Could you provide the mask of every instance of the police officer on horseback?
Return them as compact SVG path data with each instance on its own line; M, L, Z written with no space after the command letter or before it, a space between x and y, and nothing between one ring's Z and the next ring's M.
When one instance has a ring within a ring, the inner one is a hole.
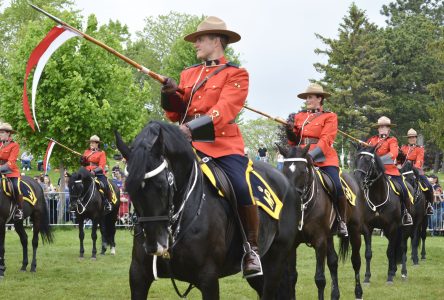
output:
M332 198L334 206L338 212L338 235L346 237L348 234L346 223L346 218L347 200L340 181L339 172L339 162L337 153L333 147L333 143L337 134L338 124L337 115L332 112L324 111L322 107L324 100L331 95L324 91L321 85L315 84L310 84L307 88L305 92L298 94L298 98L306 100L306 109L299 112L300 113L290 115L287 128L287 136L289 144L303 146L310 144L310 149L308 153L312 158L315 166L319 167L323 171L329 175L333 182L335 187L335 194Z
M415 168L418 169L421 183L425 185L429 190L430 196L428 200L427 215L433 215L433 209L432 204L429 200L433 201L433 189L427 178L424 174L423 168L424 162L424 147L417 145L417 133L412 127L407 133L408 144L401 146L401 151L404 155L406 160L404 161L410 161Z
M202 63L189 67L181 73L179 86L169 77L162 89L161 104L167 116L171 121L180 123L180 128L189 140L193 140L193 146L198 152L200 156L211 158L226 173L232 184L238 204L238 210L247 238L250 247L247 247L242 265L244 278L263 274L258 251L258 240L259 219L257 206L247 182L251 166L249 159L244 156L244 142L238 126L234 121L245 103L248 92L249 78L247 71L227 61L224 55L225 49L229 43L234 43L240 40L240 35L235 32L228 30L224 21L214 16L207 18L197 26L197 31L186 36L185 40L194 44L197 57ZM206 139L200 135L205 132L215 135L214 142L201 142ZM184 92L179 94L178 88ZM207 132L205 128L210 128Z
M16 163L19 154L20 148L19 144L13 140L11 135L16 132L9 123L2 123L0 126L0 172L3 178L4 176L11 181L13 188L13 196L17 204L17 207L13 216L14 220L23 220L23 194L20 192L19 183L20 174L19 169Z
M100 138L96 135L92 135L89 140L90 145L89 149L85 150L83 155L81 158L81 163L94 177L95 175L100 182L104 190L104 207L105 213L110 212L112 209L111 203L112 197L112 192L111 188L108 183L106 175L105 167L106 163L106 155L104 151L99 149L100 142Z
M385 168L385 174L398 183L402 190L401 197L403 201L405 208L403 213L402 222L404 226L412 225L413 223L411 215L411 201L409 198L408 188L405 183L395 163L395 161L398 155L398 142L396 138L389 136L391 128L393 125L388 117L383 116L378 119L378 122L373 126L378 128L378 135L373 136L368 139L367 143L376 147L375 152L380 158Z

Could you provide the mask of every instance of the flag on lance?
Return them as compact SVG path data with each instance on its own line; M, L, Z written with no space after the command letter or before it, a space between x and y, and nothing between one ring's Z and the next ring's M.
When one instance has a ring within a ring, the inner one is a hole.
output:
M50 32L45 37L36 47L32 52L26 66L26 71L24 79L23 100L23 110L28 123L35 132L34 122L40 132L39 125L36 118L35 107L36 92L39 80L45 65L53 53L66 41L74 37L81 37L81 35L62 26L59 25L52 28ZM32 116L30 110L27 92L27 80L31 70L36 66L37 66L33 76L32 91Z
M45 155L43 162L43 168L46 175L47 173L49 162L50 157L52 153L55 142L51 139L50 139Z

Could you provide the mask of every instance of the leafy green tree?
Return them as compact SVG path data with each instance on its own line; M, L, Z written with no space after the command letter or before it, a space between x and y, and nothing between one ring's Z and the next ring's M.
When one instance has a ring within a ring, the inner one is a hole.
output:
M405 16L412 15L423 15L432 20L436 21L437 23L442 25L444 22L444 2L441 0L397 0L394 2L392 2L387 5L383 5L381 12L384 15L388 17L387 23L392 25L402 21Z
M32 132L24 117L21 100L26 63L32 50L41 40L54 24L50 19L30 21L17 32L16 42L12 44L6 56L8 64L3 76L9 80L0 81L0 102L1 108L0 117L11 124L19 131L19 141L36 155L44 153L48 142L44 137L51 137L79 151L88 147L87 141L91 135L96 134L107 144L113 144L113 129L119 129L125 137L132 138L138 133L148 117L147 111L143 108L145 101L145 94L149 92L149 86L142 89L134 82L131 68L122 63L115 57L97 46L83 39L72 39L56 51L47 64L41 78L36 101L37 115L42 132ZM126 27L117 22L112 22L99 28L95 16L88 17L86 32L121 52L129 37ZM54 166L62 163L69 167L78 167L78 159L61 148L55 148L51 159ZM67 13L76 22L69 22L78 25L81 20L74 15Z
M245 145L248 148L250 157L254 158L260 145L264 144L268 151L268 155L273 161L276 153L276 148L275 143L282 143L279 139L279 127L275 121L269 119L259 118L252 120L248 120L241 124L240 127L243 137Z
M388 96L379 88L387 80L384 70L386 66L387 57L384 53L384 45L381 41L381 30L367 19L364 11L359 9L356 5L352 4L339 27L337 39L328 38L315 34L325 45L327 49L316 49L315 53L329 56L327 64L316 63L315 67L317 71L325 75L320 81L333 96L324 103L326 108L337 113L339 126L341 130L358 137L364 137L369 134L371 125L380 115L388 113L388 109L383 105Z

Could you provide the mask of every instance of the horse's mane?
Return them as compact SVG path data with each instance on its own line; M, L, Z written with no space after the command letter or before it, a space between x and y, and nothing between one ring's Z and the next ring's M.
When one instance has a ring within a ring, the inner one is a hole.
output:
M127 181L127 189L134 189L138 187L143 179L146 170L142 167L147 165L146 164L150 154L156 154L156 153L152 153L160 150L152 147L161 142L161 151L164 150L165 156L169 159L178 158L193 161L195 158L191 145L177 125L168 124L168 123L160 121L150 121L137 136L131 146L131 158L128 162L128 171L130 175ZM163 153L158 153L160 155Z

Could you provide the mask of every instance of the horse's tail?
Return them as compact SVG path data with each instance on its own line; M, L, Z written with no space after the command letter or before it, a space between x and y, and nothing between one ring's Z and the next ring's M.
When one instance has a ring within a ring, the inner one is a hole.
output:
M396 264L401 264L402 262L402 258L404 250L403 247L403 230L402 226L399 226L397 230L396 239L394 244L394 248L395 260Z
M343 263L347 260L349 251L350 243L349 236L345 237L339 237L340 242L339 255L340 261Z
M47 204L44 198L45 197L43 197L38 200L42 199L41 200L41 214L39 227L41 235L42 241L43 243L47 242L48 243L52 243L54 239L53 233L49 222L50 221L49 210L47 206Z

